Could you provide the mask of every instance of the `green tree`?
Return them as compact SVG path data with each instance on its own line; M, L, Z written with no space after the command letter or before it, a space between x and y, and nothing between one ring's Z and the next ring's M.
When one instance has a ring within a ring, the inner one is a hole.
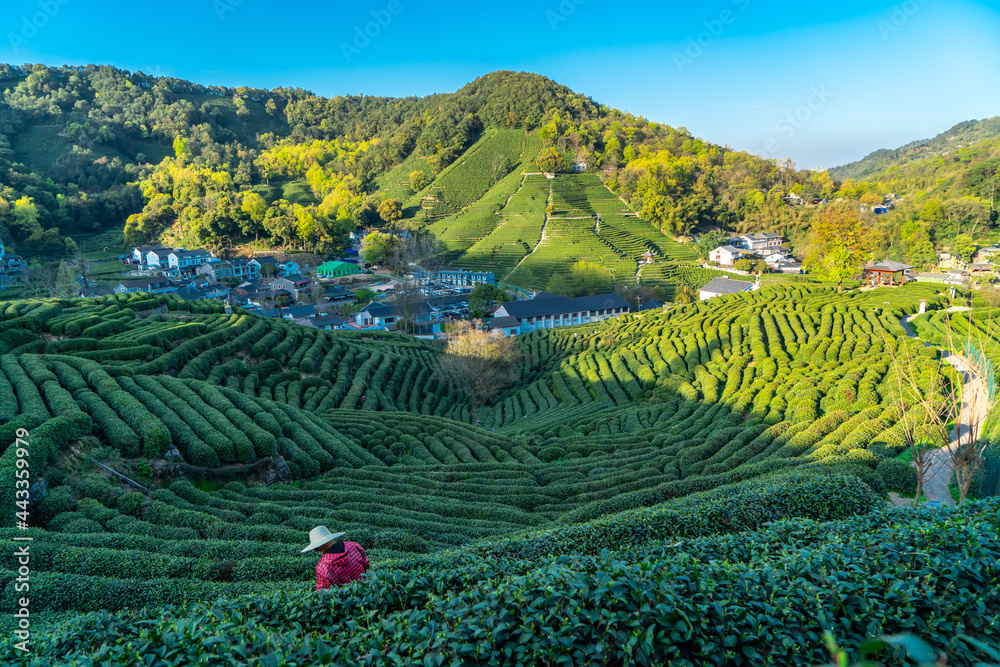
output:
M502 153L498 153L494 158L491 165L491 174L493 183L497 182L507 175L513 168L513 164L508 156Z
M556 173L566 170L566 163L561 153L554 147L543 149L536 160L536 164L541 171Z
M727 235L720 231L709 231L701 235L698 241L695 245L696 250L700 259L707 260L712 250L721 246L727 237Z
M935 261L937 257L933 243L929 240L924 238L915 242L910 249L909 260L916 266L925 266Z
M36 204L28 197L21 197L14 202L12 217L11 231L17 234L23 239L27 239L42 232L42 228L39 222L39 214Z
M173 145L175 156L185 161L191 157L188 140L180 135L177 135L174 140Z
M402 207L399 201L391 198L386 198L377 206L377 211L380 218L387 223L394 223L401 218L403 214Z
M954 255L964 262L969 262L976 251L976 244L972 238L965 234L958 234L955 238L952 248Z
M428 182L427 174L421 170L410 172L409 177L410 190L415 193L424 189Z
M362 257L368 262L374 264L384 264L395 251L399 243L399 238L391 234L373 231L362 240Z
M697 295L692 288L682 285L676 288L673 300L675 304L683 304L694 303L697 299Z
M826 280L837 283L838 293L842 292L844 280L851 278L859 273L862 263L869 260L874 249L874 242L871 230L865 222L859 217L857 204L849 202L841 205L829 205L816 217L811 230L812 247L806 262L808 269Z
M248 192L243 195L241 206L241 210L249 219L253 224L246 229L246 232L252 232L258 235L266 215L268 207L262 196L255 192Z
M65 246L65 253L67 257L72 257L76 255L78 251L78 246L76 242L70 237L66 237L64 240Z
M64 298L74 297L79 296L80 290L76 275L68 263L64 261L60 261L57 271L53 291L53 296Z
M260 273L261 276L271 278L278 276L279 271L276 265L268 263L266 263L261 266Z
M374 302L378 295L374 290L367 288L360 288L355 291L354 296L356 300L359 304L366 304Z
M480 319L489 315L498 307L503 303L511 301L511 297L509 293L497 286L484 283L477 283L469 297L469 312L471 317Z

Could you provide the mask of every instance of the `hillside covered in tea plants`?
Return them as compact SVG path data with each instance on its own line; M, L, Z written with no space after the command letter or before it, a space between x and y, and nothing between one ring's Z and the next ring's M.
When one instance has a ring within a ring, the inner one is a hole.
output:
M900 410L889 398L893 348L906 345L934 382L958 382L937 373L933 349L905 336L899 320L926 298L934 310L945 300L926 285L861 293L792 285L522 337L514 387L473 412L470 397L436 372L444 347L392 334L334 334L168 297L12 301L0 304L0 490L5 508L15 507L18 470L30 471L30 528L16 529L13 509L1 515L3 539L31 535L32 664L136 664L245 664L529 664L811 664L824 659L824 630L852 651L871 636L906 632L920 637L961 665L987 658L998 631L998 505L990 501L944 510L887 509L886 492L912 493L912 470L901 461ZM373 567L364 580L331 592L313 593L315 557L299 554L309 529L323 523L367 548ZM5 619L14 612L16 571L8 564L0 571ZM18 465L17 436L29 444L26 468Z

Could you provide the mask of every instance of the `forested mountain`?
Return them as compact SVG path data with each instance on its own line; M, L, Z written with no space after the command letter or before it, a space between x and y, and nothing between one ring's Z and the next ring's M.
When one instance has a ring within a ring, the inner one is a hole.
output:
M548 169L566 169L574 161L583 160L646 219L668 232L685 232L698 224L756 225L761 218L792 224L779 196L793 185L827 195L833 192L833 182L823 174L812 174L698 140L685 131L612 110L545 78L532 74L501 72L487 75L453 93L419 98L321 97L300 89L266 90L207 86L103 66L67 67L0 66L0 233L33 248L58 245L62 237L121 226L131 215L130 237L151 240L171 226L180 238L219 244L257 239L335 251L348 227L379 221L376 206L383 197L374 179L415 157L433 178L460 157L490 128L519 129L540 137ZM516 165L500 163L500 173Z
M981 121L973 120L962 122L931 139L914 141L895 149L881 149L871 153L861 160L828 170L832 177L839 180L851 178L857 179L875 175L891 167L904 165L931 157L941 156L984 140L1000 137L1000 117L993 117Z
M490 73L453 93L417 98L350 96L325 98L297 88L262 89L216 87L106 67L2 66L0 73L0 237L28 254L62 250L64 239L124 228L129 242L163 242L217 247L293 248L334 255L344 246L348 232L362 226L396 224L431 234L443 244L446 261L509 272L539 243L542 223L553 213L534 205L546 194L524 174L541 171L567 172L584 167L592 181L564 182L554 191L566 218L595 215L639 218L652 228L609 229L601 238L588 238L575 250L625 283L642 279L636 258L648 250L658 257L684 257L686 253L668 251L674 236L718 226L740 232L765 230L781 233L795 246L806 246L815 206L790 206L785 197L792 192L806 201L845 199L875 205L890 193L903 196L893 212L875 222L879 252L921 265L955 244L959 234L986 239L996 217L997 119L964 123L934 139L891 152L881 152L830 173L797 170L793 163L768 160L694 138L688 131L619 112L538 75L509 72ZM546 287L560 269L527 265L515 278L525 286ZM507 220L529 221L527 230L508 225L502 234L494 234ZM609 195L624 202L620 211L604 203ZM566 224L562 231L571 236L585 232Z
M969 261L976 247L991 244L996 240L994 230L997 221L1000 190L1000 138L994 137L958 147L955 143L948 152L929 151L925 157L890 166L855 182L849 179L842 184L842 191L862 190L881 195L895 195L894 208L886 215L878 216L875 228L882 245L890 256L918 266L936 262L938 251L947 250L963 261Z

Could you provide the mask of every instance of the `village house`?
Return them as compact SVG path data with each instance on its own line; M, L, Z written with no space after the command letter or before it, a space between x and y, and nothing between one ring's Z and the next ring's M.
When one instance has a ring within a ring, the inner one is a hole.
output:
M339 261L329 261L316 268L316 276L323 278L339 278L359 274L360 270L355 263Z
M521 323L517 318L511 317L494 317L489 322L489 330L501 332L504 337L514 337L520 334Z
M519 334L534 330L561 327L598 322L627 313L631 310L629 304L619 294L606 294L587 297L571 298L542 291L531 300L503 303L493 315L498 318L514 318L520 322Z
M343 287L330 285L324 289L324 299L329 302L344 301L353 299L353 292Z
M147 292L157 294L163 294L176 291L179 287L175 282L166 278L158 277L160 278L146 278L119 282L114 289L114 293L130 293Z
M743 251L730 245L724 245L709 252L709 260L716 262L720 265L727 266L731 266L741 258Z
M712 280L699 290L699 299L704 300L729 294L736 294L746 292L756 291L759 287L754 283L732 279L724 277L719 277Z
M213 282L217 282L223 278L228 277L233 277L233 267L230 262L222 260L215 260L204 264L197 269L197 275L211 279Z
M326 315L328 316L317 316L313 318L309 318L302 320L295 320L298 324L323 330L328 331L341 329L344 323L343 319L339 317Z
M766 249L781 246L783 242L781 235L770 233L755 233L741 236L743 249L759 254Z
M472 287L478 283L493 285L496 283L494 272L476 271L454 268L445 268L431 273L431 280L436 283L455 286Z
M116 292L113 288L96 286L98 287L85 287L81 288L81 296L87 298L95 298L112 295Z
M280 307L264 310L259 313L262 317L294 320L312 318L316 316L316 310L314 306L310 305L296 305L298 306Z
M259 277L259 264L251 260L244 258L236 258L229 260L232 270L232 276L240 281L251 280Z
M299 274L291 274L287 276L275 279L271 284L271 289L276 290L280 289L286 290L294 295L295 299L299 299L303 295L311 293L313 284L311 280Z
M155 248L148 251L145 256L145 260L146 265L153 268L166 269L169 267L169 256L175 249L163 247L164 248Z
M958 273L919 272L912 275L916 282L921 283L925 283L942 284L948 286L961 287L965 284L965 279L960 272Z
M665 306L665 303L652 299L640 302L638 309L637 307L637 312L643 312L661 309Z
M133 248L131 259L132 263L137 264L148 264L148 254L151 252L155 253L157 257L156 265L158 261L160 254L168 255L174 249L160 246L141 246Z
M181 273L194 273L198 267L210 261L213 257L211 253L203 249L193 250L182 250L178 249L171 252L167 255L168 263L168 267L175 269Z
M187 301L203 300L209 298L207 290L203 290L192 284L190 284L180 288L174 292L174 295Z
M272 256L260 256L252 259L261 268L267 264L275 266L278 276L283 277L287 277L288 275L300 273L300 267L295 261L291 260L280 262Z
M395 331L400 321L407 318L417 325L417 335L433 335L439 333L442 322L434 318L434 310L428 302L423 301L409 304L405 307L397 304L386 304L378 302L372 302L355 315L354 319L345 323L343 328L353 330L372 330Z
M2 241L0 241L0 287L4 287L19 282L27 282L28 278L28 268L26 263L20 255L6 253Z
M1000 258L1000 247L984 247L977 250L973 258L974 262L982 264L993 263L998 258Z

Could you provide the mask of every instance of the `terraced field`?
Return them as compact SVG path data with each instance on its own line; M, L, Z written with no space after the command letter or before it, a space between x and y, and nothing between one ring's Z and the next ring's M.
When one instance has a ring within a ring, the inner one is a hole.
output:
M468 206L480 200L495 187L497 175L502 178L512 172L523 172L526 166L535 159L540 149L540 140L535 136L530 136L522 130L498 129L488 129L481 138L458 160L443 170L434 181L431 187L431 193L439 204L428 213L428 220L435 222L460 213ZM508 171L500 174L496 173L498 161L502 161Z
M548 220L541 243L506 279L509 283L537 290L545 290L556 274L569 273L574 263L584 260L599 264L608 270L616 285L635 284L635 275L638 264L636 260L618 254L618 249L594 232L595 222L593 218L578 218L572 219L556 216Z
M507 276L525 256L532 253L540 240L545 219L545 211L551 186L548 180L542 176L524 176L516 193L509 197L499 214L499 225L469 248L456 264L461 267L477 270L491 270L499 277Z
M631 214L620 200L603 185L597 176L589 174L558 175L553 181L539 175L525 176L515 194L511 192L513 181L509 175L480 202L471 206L461 214L435 223L427 229L445 240L457 266L479 270L489 270L508 283L536 290L545 290L555 275L569 272L574 263L581 260L593 261L606 268L616 285L634 285L640 258L649 251L658 259L695 261L695 253ZM653 271L642 281L648 284L674 286L665 273ZM554 210L547 219L546 208L550 202Z
M379 177L376 181L377 188L387 196L405 202L411 197L418 194L411 191L410 184L410 174L416 171L421 171L426 175L428 184L434 180L433 171L426 158L411 155L399 165Z
M609 321L601 325L542 331L523 337L515 387L473 414L463 391L435 377L441 346L388 334L334 334L159 296L0 303L0 495L13 507L18 433L31 443L32 620L47 628L44 655L69 664L103 641L105 657L125 662L144 628L206 614L213 619L191 625L205 656L215 655L210 636L236 634L255 656L282 649L306 657L355 655L377 637L413 657L428 652L402 637L434 621L432 596L510 596L503 582L531 597L557 572L618 572L601 550L609 547L627 570L651 559L663 563L716 561L741 533L760 555L769 541L845 554L835 535L856 544L892 479L881 476L879 463L899 453L898 411L886 397L893 370L885 345L909 345L933 374L932 352L902 334L899 319L926 297L934 307L944 299L930 286L839 295L828 289L793 285ZM318 523L338 528L369 549L375 575L346 589L334 606L362 604L382 620L367 636L310 590L314 560L299 554L306 531ZM897 606L860 593L888 630L903 627ZM444 642L434 654L469 657L507 645L508 635L497 635L471 652ZM302 621L311 649L283 635L301 608L326 609ZM721 656L741 644L780 656L794 647L773 638L720 646ZM841 641L856 647L869 627L863 619L837 632ZM962 512L949 517L956 531L982 528L983 515ZM927 623L955 623L960 601L926 613ZM16 572L2 569L3 611L10 618ZM895 515L871 521L901 534L918 517ZM660 642L650 655L681 659L686 642ZM776 632L819 623L808 615L775 623ZM95 460L150 487L148 494L100 469ZM963 632L985 637L988 622L964 617ZM855 557L877 569L890 566L859 547ZM837 575L854 588L871 585L870 575ZM626 655L626 639L603 648L611 657ZM394 613L412 614L410 625L385 626ZM997 589L968 583L990 605ZM4 538L13 537L13 511L3 515ZM764 522L791 517L807 520L765 529ZM249 620L270 640L245 638ZM942 588L918 592L939 601L952 593ZM980 538L967 548L987 552L997 546ZM904 587L912 580L889 569L884 575ZM820 592L838 583L824 580L814 584ZM112 617L80 614L105 609Z
M744 276L731 274L726 272L670 262L658 261L652 264L643 265L639 271L639 280L642 285L661 286L667 290L667 297L672 300L677 286L685 286L697 291L716 277L722 277L753 280Z

